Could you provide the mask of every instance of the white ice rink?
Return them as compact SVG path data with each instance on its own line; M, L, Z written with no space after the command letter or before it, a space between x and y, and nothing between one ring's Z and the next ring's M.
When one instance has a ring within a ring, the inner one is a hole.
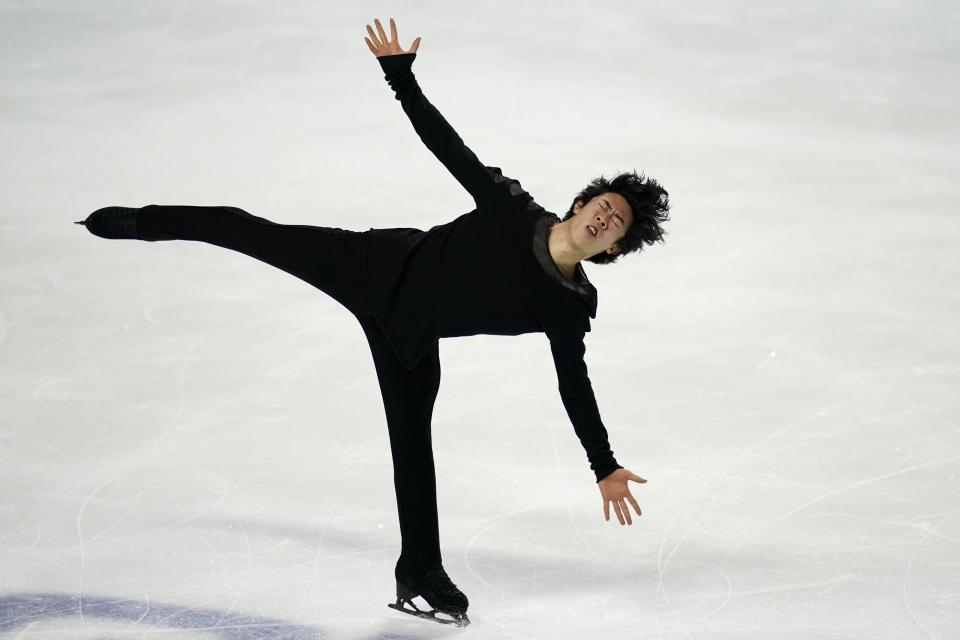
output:
M960 638L960 126L960 6L944 2L432 2L1 0L0 16L0 639L98 639L479 639L916 640ZM562 215L590 178L638 169L664 183L673 205L665 242L608 266L583 263L600 296L587 344L589 373L617 460L649 482L630 485L644 513L629 526L604 520L598 487L560 400L548 342L544 334L442 340L443 375L433 429L444 566L470 599L471 626L460 630L393 612L393 569L400 547L387 429L370 353L360 327L346 310L306 283L246 256L201 243L104 241L74 223L102 205L230 205L278 222L355 228L440 225L473 208L473 200L418 139L362 37L373 18L396 18L403 47L423 36L413 69L425 93L483 161L518 179L543 207Z

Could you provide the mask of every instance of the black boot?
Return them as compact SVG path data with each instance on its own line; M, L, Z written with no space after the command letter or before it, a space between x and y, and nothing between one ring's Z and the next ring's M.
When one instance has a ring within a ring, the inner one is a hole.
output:
M417 616L448 624L455 624L461 627L467 626L470 622L465 613L469 605L468 598L450 579L443 568L424 571L405 570L398 566L395 571L397 600L396 604L388 604L389 607ZM422 611L412 601L416 596L421 596L432 607L432 611ZM450 617L436 617L438 612ZM409 604L413 609L406 608L404 604Z
M76 221L75 224L84 224L89 232L100 237L111 239L133 239L151 241L176 239L176 237L165 234L154 234L149 237L143 232L140 218L143 211L139 208L130 208L114 206L109 206L94 211L83 221Z

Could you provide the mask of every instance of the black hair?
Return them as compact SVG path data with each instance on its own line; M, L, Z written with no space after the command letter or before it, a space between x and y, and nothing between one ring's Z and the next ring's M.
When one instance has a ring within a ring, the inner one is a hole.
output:
M663 236L667 233L659 225L669 220L670 205L668 192L656 180L634 172L622 173L608 181L602 175L592 180L576 197L562 220L565 221L573 217L573 206L579 199L584 205L592 199L604 193L615 192L621 195L628 203L633 215L633 219L624 236L616 244L621 249L619 253L612 255L604 251L585 259L596 264L614 263L619 257L643 249L645 245L651 245L657 242L663 243Z

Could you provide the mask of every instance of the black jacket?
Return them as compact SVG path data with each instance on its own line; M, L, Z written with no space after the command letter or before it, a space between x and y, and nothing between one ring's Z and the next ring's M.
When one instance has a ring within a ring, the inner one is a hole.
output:
M563 276L550 256L547 243L549 228L560 218L537 204L516 179L504 176L498 167L484 166L422 92L411 69L416 53L377 57L392 89L422 141L475 200L476 208L447 223L424 230L408 228L369 229L369 269L371 302L378 322L404 367L413 368L428 348L439 338L484 334L509 336L542 331L549 338L562 401L598 481L618 468L601 420L584 359L584 334L590 330L590 318L596 318L597 293L578 262L574 281Z

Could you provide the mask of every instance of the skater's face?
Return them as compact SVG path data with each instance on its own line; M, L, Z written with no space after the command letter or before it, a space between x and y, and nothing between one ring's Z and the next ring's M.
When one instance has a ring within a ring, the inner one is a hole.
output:
M614 244L623 237L633 220L632 212L628 203L620 194L613 192L597 195L585 204L578 200L574 203L572 235L591 256L604 252L615 255L621 250ZM591 227L595 230L595 234L591 231Z

